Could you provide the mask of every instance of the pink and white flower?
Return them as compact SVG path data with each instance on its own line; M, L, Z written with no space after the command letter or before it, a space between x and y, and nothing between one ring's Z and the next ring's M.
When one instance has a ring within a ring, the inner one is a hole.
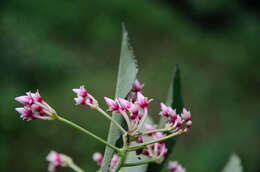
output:
M23 106L25 107L16 108L16 110L19 114L20 112L20 117L23 119L31 120L36 119L41 119L48 120L55 119L56 115L56 114L55 110L50 107L45 101L43 101L41 96L40 95L38 89L36 93L27 92L25 96L20 96L15 98L15 100L25 105Z
M186 169L181 166L177 161L170 161L168 165L168 169L172 172L186 172Z
M84 86L80 86L79 90L78 88L72 89L73 92L77 94L77 97L75 98L74 99L76 103L76 105L82 104L83 105L88 105L93 108L97 107L98 105L98 103L92 95L87 92Z
M100 167L102 164L103 159L103 155L99 152L95 152L93 155L93 159L96 163L97 161L97 163Z
M132 90L135 92L140 92L142 90L143 86L144 85L141 85L139 81L136 79L134 82Z
M59 153L55 151L52 151L47 155L46 160L49 161L49 165L48 170L50 172L56 172L59 167L65 167L69 165L69 163L73 162L72 161L71 158L63 154Z

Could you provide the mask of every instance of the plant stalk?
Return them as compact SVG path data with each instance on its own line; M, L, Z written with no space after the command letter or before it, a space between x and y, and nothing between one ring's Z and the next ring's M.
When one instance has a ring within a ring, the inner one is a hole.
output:
M78 125L73 122L70 121L62 117L58 116L57 119L58 120L68 125L69 125L74 128L79 130L88 135L94 138L100 142L104 144L118 152L120 152L120 149L112 145L106 141L99 137L89 131Z

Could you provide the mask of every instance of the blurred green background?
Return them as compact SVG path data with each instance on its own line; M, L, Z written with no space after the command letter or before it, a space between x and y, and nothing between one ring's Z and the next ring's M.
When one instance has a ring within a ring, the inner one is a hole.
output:
M106 139L109 122L97 113L92 111L87 107L75 106L73 101L74 93L70 90L84 84L87 88L99 101L102 107L106 108L103 100L104 96L113 97L115 89L121 40L121 22L125 21L139 65L138 79L145 84L144 95L155 99L149 106L155 117L159 111L159 102L165 100L175 64L179 64L181 68L184 101L187 108L192 110L193 125L191 131L179 139L171 158L177 160L190 171L207 172L217 172L221 170L228 159L230 153L235 152L241 157L245 171L252 172L260 171L260 132L259 96L260 80L259 66L260 62L260 14L259 10L260 4L258 0L214 0L210 1L196 0L151 0L112 1L98 0L94 1L46 0L3 0L0 6L0 84L1 91L0 108L0 171L35 171L47 171L46 155L52 149L72 156L77 164L90 172L98 169L97 165L92 161L92 153L96 151L104 152L104 146L89 137L85 137L81 133L58 122L37 120L29 122L21 120L14 108L22 105L14 101L14 97L22 95L27 91L39 89L45 100L61 114L67 118L80 124L100 136ZM66 168L59 171L71 171Z

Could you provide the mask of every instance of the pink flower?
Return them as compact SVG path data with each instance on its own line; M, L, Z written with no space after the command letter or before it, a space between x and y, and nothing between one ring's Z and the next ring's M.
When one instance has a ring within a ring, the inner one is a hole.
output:
M97 161L97 163L100 167L102 164L103 159L103 155L101 153L97 152L96 151L93 155L93 159L96 163Z
M143 143L143 141L144 141L142 136L139 136L136 141L136 143Z
M191 115L190 111L188 111L184 108L183 107L183 111L181 115L182 117L185 121L189 121L191 119Z
M186 168L185 170L177 161L170 161L168 165L168 169L172 172L186 172Z
M55 110L50 107L46 102L42 100L42 98L37 89L37 92L35 93L28 92L27 91L26 96L20 96L15 98L15 100L25 105L23 106L25 107L16 108L15 110L22 115L19 116L23 119L31 120L34 119L41 119L48 120L55 119L56 114Z
M131 102L128 101L122 98L118 97L117 99L122 108L122 109L126 110L130 109L131 105Z
M77 94L77 97L75 98L74 99L76 103L76 105L83 104L89 105L90 106L94 108L99 105L98 104L98 103L92 95L88 93L84 87L85 86L80 86L80 88L78 89L72 89L73 92Z
M168 107L163 103L161 101L160 106L161 106L161 110L160 115L168 117L169 115Z
M80 86L80 88L78 89L72 89L74 93L75 92L78 96L85 97L88 95L88 94L85 88L83 87L85 86Z
M192 124L192 121L190 120L186 122L186 128L190 128Z
M135 92L140 92L142 90L143 84L142 86L138 80L135 80L133 86L132 90Z
M46 160L50 162L48 169L49 172L53 172L57 171L58 168L62 166L65 167L70 162L68 161L73 161L70 158L63 154L58 153L54 151L52 151L47 155Z
M147 108L148 104L153 100L151 99L149 100L145 97L139 92L137 92L137 104L142 108Z
M146 129L150 131L153 130L155 130L157 128L149 124L146 123L144 124Z
M116 154L114 154L111 161L110 166L111 169L114 169L119 159L119 156Z
M177 114L177 118L175 122L175 123L177 127L181 127L182 123L182 120L180 116L178 115Z
M109 110L114 111L118 111L120 106L119 105L117 101L114 101L114 100L107 97L104 97L104 99L107 104L109 108Z

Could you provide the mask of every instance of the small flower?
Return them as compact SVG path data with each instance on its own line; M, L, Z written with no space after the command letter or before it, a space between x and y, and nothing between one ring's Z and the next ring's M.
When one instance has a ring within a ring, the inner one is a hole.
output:
M140 136L136 139L136 143L143 143L143 141L144 141L142 136Z
M98 103L92 95L88 93L84 87L85 86L80 86L80 88L79 89L75 88L77 89L72 89L73 92L77 94L77 97L75 98L74 99L76 103L76 105L83 104L89 105L90 107L94 108L98 106Z
M169 115L168 107L163 103L161 101L160 106L161 106L161 110L160 115L168 117Z
M78 96L85 97L88 95L88 94L85 88L83 87L85 86L80 86L80 88L78 89L72 89L74 93L75 92Z
M49 172L53 172L57 171L58 168L62 166L63 167L69 166L67 165L72 162L71 158L63 154L58 153L54 151L52 151L47 155L46 160L50 162L48 169Z
M114 154L111 161L110 166L111 169L114 169L119 159L119 156L116 154Z
M122 109L126 110L130 109L131 105L131 102L128 101L124 99L119 97L120 98L117 98L118 101L122 108Z
M181 166L177 161L170 161L168 165L168 169L172 172L186 172L186 169Z
M114 101L114 100L107 97L104 97L104 99L107 104L109 108L109 110L114 111L118 111L120 107L117 101Z
M100 167L102 164L103 159L103 155L101 153L97 152L96 151L93 155L93 159L96 163L97 161L97 163Z
M140 92L142 90L143 84L142 86L138 80L135 80L133 86L132 90L135 92Z
M192 124L192 121L190 120L186 122L186 128L190 128Z
M183 107L183 111L181 115L182 117L185 121L189 121L191 119L191 115L190 111L188 111L184 108Z
M19 116L23 119L31 120L35 119L39 119L50 120L54 119L58 116L57 115L54 109L51 108L46 102L42 100L42 98L37 89L37 92L35 93L28 92L27 91L26 96L20 96L15 98L15 100L25 105L23 106L25 107L16 108L15 110L22 115Z
M151 99L149 100L145 97L139 92L137 92L137 104L142 108L147 108L148 104L153 100Z

